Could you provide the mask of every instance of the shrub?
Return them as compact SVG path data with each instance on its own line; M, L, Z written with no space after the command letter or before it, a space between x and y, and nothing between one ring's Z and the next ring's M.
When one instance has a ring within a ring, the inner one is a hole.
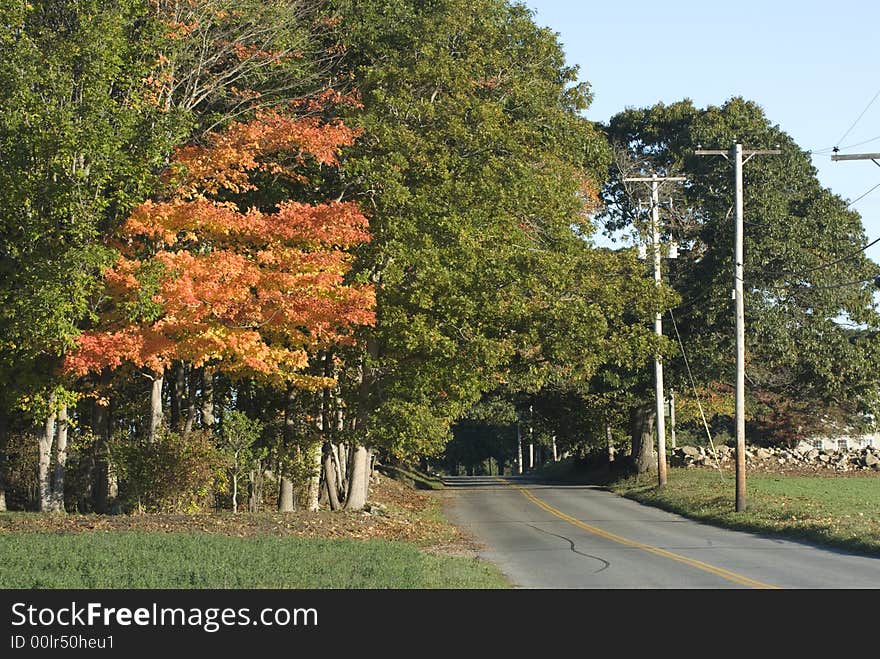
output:
M221 451L216 445L210 431L195 430L185 434L168 431L160 432L152 443L133 443L127 439L114 439L111 445L111 459L120 477L120 497L127 510L192 513L210 509L215 494L226 487L226 461Z
M36 435L25 433L9 433L6 443L0 450L0 479L5 485L7 506L12 510L33 508L37 499L39 491L37 474L38 456L38 439Z

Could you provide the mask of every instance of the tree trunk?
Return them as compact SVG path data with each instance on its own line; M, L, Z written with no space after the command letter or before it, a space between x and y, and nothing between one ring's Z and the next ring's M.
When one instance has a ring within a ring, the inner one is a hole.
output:
M202 427L206 429L212 429L215 423L214 406L214 375L213 368L207 366L202 368L202 399L201 403L202 415Z
M54 470L54 479L52 485L52 510L55 512L65 512L65 504L64 500L68 433L68 406L64 403L59 409L57 420L56 454Z
M309 477L308 481L306 499L306 509L313 512L319 510L320 486L322 463L322 447L320 443L316 443L309 451L310 455L311 468L313 471L313 475Z
M517 456L517 471L519 475L523 474L523 457L522 440L521 427L518 421L516 424Z
M344 472L344 462L341 458L339 450L344 450L344 445L336 445L330 442L331 457L335 471L336 490L338 494L337 498L341 501L345 499L347 490Z
M233 480L232 501L233 513L237 513L237 505L238 483L238 475L233 473Z
M281 480L279 500L278 508L279 512L293 512L294 508L294 498L293 494L294 490L292 481L288 478L282 476Z
M376 461L376 454L372 448L367 448L367 465L368 467L365 482L365 488L364 495L365 501L369 501L369 488L374 478L374 474Z
M324 462L324 440L316 443L309 450L308 454L312 475L308 478L306 497L306 509L313 512L320 509L322 475ZM326 438L331 427L329 415L329 390L325 389L322 393L317 414L317 427L320 437ZM323 358L324 364L324 375L328 377L332 375L331 368L330 356L326 353Z
M296 400L295 395L295 390L292 384L288 384L285 396L284 415L284 435L283 440L288 447L292 441L295 425L294 408ZM279 500L279 512L292 512L294 509L294 489L292 481L281 473L281 480Z
M92 458L94 465L92 473L92 506L94 511L100 514L106 513L108 508L108 467L107 460L108 420L108 408L93 400L91 414L91 431L96 440L92 450Z
M186 381L187 383L187 390L182 413L185 417L183 424L183 434L187 435L191 432L197 418L196 398L195 393L200 382L200 374L189 367L185 366L187 373Z
M180 431L185 407L186 385L186 375L185 364L182 362L178 362L174 370L174 379L173 386L171 390L170 420L171 427L175 431Z
M164 379L164 374L160 372L153 376L151 392L149 426L148 439L150 443L155 441L163 422L163 409L162 390Z
M346 510L360 510L364 508L368 499L369 477L371 455L365 446L358 443L352 447L348 472L348 490L345 507ZM359 435L364 438L367 434L371 393L375 380L375 367L370 362L376 359L378 355L378 345L374 338L367 338L367 352L364 356L361 368L359 390L359 408L356 420L356 429Z
M55 401L54 394L50 399L50 411L46 419L43 433L39 440L38 479L38 490L39 494L38 509L42 512L50 512L52 505L52 495L50 479L50 472L51 450L55 432L56 412L54 408Z
M349 474L349 483L348 494L345 505L345 510L362 510L366 504L367 500L368 478L368 463L369 457L368 450L363 446L357 445L351 452L350 466L348 470Z
M614 461L615 450L614 446L613 441L612 429L610 424L606 424L605 429L606 429L607 451L608 460L609 464Z
M8 441L8 420L5 410L0 409L0 512L4 512L7 510L4 471L5 463L4 449Z
M632 444L631 459L636 473L645 473L651 470L654 464L653 452L654 425L656 417L656 410L652 407L640 406L632 409L630 416L630 428Z
M339 489L336 466L334 465L333 448L331 442L325 442L323 446L323 465L324 481L329 505L331 510L339 510L340 506L339 495Z

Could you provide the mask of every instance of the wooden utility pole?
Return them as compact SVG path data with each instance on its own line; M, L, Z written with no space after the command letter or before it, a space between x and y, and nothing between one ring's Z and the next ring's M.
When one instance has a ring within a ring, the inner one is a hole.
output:
M658 353L655 357L655 383L657 444L658 454L658 484L661 488L667 484L666 446L665 441L665 406L662 359ZM654 249L654 275L655 283L658 289L662 282L661 273L660 230L659 215L659 192L661 184L665 182L682 182L687 180L683 177L659 177L655 174L651 177L633 177L622 179L626 182L637 182L650 183L652 198L652 209L651 232ZM662 336L662 315L659 311L655 317L655 332L658 336Z
M735 414L736 436L736 494L735 509L738 513L747 509L746 490L745 435L745 334L744 311L744 222L743 165L756 155L779 155L781 150L744 150L741 144L735 143L729 151L697 149L695 155L720 155L734 162L736 221L734 259L735 264L734 287L736 326L736 399ZM743 161L743 155L748 157Z

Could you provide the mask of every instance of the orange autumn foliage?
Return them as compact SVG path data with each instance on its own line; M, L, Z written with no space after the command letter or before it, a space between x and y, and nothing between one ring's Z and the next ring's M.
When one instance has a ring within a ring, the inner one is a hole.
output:
M307 365L309 352L333 344L350 343L356 327L373 324L375 299L372 287L344 282L353 258L349 249L370 239L367 220L354 202L329 202L315 205L292 201L281 203L270 213L253 208L243 211L233 203L213 199L219 192L234 193L257 189L252 177L255 172L299 176L288 169L291 162L302 164L308 157L324 166L338 166L339 148L352 144L357 134L340 122L326 123L315 117L297 117L265 110L246 123L233 123L224 131L210 135L205 145L180 148L166 175L168 195L164 201L147 201L134 211L120 231L121 256L105 274L106 289L114 302L106 308L100 329L84 332L65 360L66 371L79 375L129 363L161 373L174 359L200 366L209 363L228 373L292 382L304 387L327 385L323 378L310 378L299 373ZM153 310L148 319L133 320L123 311L146 296ZM151 281L144 272L160 272Z

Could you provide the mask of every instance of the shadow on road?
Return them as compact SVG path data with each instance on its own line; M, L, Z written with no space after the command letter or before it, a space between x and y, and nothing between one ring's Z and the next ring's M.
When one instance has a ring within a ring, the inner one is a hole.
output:
M543 486L556 488L561 487L572 489L598 489L595 485L580 484L567 482L556 482L552 480L529 475L507 475L503 476L447 476L439 477L446 488L455 489L494 488L502 488L511 485L528 485L532 489L539 489Z

